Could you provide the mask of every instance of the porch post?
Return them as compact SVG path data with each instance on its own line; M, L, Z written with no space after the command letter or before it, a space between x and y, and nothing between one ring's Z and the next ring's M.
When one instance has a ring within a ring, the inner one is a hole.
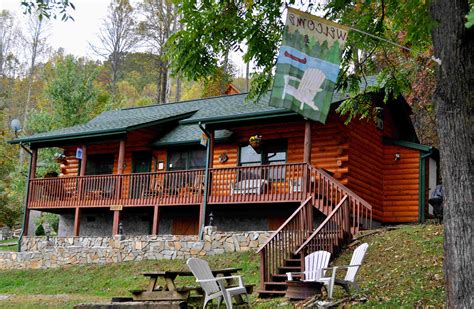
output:
M209 168L213 168L214 149L215 139L215 132L214 130L210 130L209 133L210 134L209 141L210 144L209 145L210 150L209 151Z
M31 149L32 153L32 158L31 167L30 171L29 178L32 179L36 178L37 158L38 154L38 150L37 148L33 148Z
M117 167L117 173L118 175L122 175L124 171L124 167L125 147L125 140L121 140L119 146L119 151ZM121 198L122 186L122 178L120 177L117 182L116 185L116 194L117 198Z
M82 147L82 156L80 172L80 176L84 176L86 171L87 157L87 145L83 144L85 145L80 146Z
M311 121L307 119L305 121L305 125L304 144L304 163L311 164L311 149L312 145L311 140Z
M159 207L158 205L154 205L153 221L152 230L152 235L158 235L159 229Z
M121 140L119 146L118 164L117 169L117 173L119 174L123 174L124 165L125 147L125 140Z
M77 207L75 209L74 225L73 232L73 236L75 236L75 237L79 236L80 228L80 209L81 208Z
M124 161L125 151L125 140L121 140L119 146L119 152L117 166L117 174L119 175L123 174ZM118 235L119 233L120 214L121 210L114 210L113 215L113 220L112 235ZM117 183L117 190L118 198L122 197L121 196L121 183L122 179L120 177Z
M120 213L120 211L116 210L115 209L113 216L113 224L112 235L118 235L119 231Z
M27 183L27 193L25 205L24 222L23 227L23 231L22 236L28 236L29 222L29 216L30 212L29 207L29 194L30 180L35 178L36 176L37 159L38 155L38 149L36 148L32 148L31 151L30 165Z
M200 128L208 138L206 157L205 176L205 181L203 201L200 205L199 218L199 230L200 228L199 235L200 239L202 240L204 236L204 230L206 219L206 211L208 200L209 195L211 191L211 185L210 187L211 179L211 174L209 170L213 165L213 159L214 137L214 130L209 131L204 128L200 122L199 124Z

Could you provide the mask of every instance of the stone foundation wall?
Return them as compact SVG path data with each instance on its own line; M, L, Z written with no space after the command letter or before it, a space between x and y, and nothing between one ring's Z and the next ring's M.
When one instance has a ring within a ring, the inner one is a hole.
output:
M114 237L53 237L48 240L44 237L25 237L22 242L22 252L0 252L0 270L13 269L44 268L51 268L69 265L86 264L102 264L115 262L164 259L186 259L192 256L202 256L220 254L227 252L236 252L254 250L258 249L272 233L267 231L241 232L218 232L212 227L206 227L205 231L204 240L199 240L197 236L160 235L156 236L132 236L122 239L118 236Z

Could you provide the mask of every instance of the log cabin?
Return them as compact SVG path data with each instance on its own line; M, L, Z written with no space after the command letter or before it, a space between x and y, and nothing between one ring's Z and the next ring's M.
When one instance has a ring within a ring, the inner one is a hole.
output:
M427 196L437 183L437 150L419 143L410 119L410 107L402 97L383 103L383 96L373 95L374 103L381 108L377 119L355 119L346 125L346 118L336 113L336 108L346 97L342 94L335 94L329 115L325 124L304 119L293 111L269 106L269 94L258 102L246 102L246 94L233 94L219 97L109 111L84 124L16 139L10 143L28 146L32 151L28 185L24 234L32 233L29 215L32 210L60 214L59 236L91 236L152 234L196 235L202 233L204 226L211 225L222 231L263 230L276 231L259 251L262 257L261 290L279 292L275 280L284 268L287 258L293 254L303 255L322 248L333 252L353 234L372 225L423 221L428 214ZM44 177L36 172L38 152L51 146L61 149L58 177Z

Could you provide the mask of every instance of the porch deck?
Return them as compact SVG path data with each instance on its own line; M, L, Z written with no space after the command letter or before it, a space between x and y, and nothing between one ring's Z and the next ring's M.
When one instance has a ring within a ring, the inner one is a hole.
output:
M29 183L28 208L33 209L74 208L80 207L93 208L108 207L120 205L124 207L190 205L198 205L204 202L206 175L203 169L195 170L115 175L102 175L33 179ZM311 176L307 164L301 163L268 165L209 169L209 184L207 194L209 204L263 203L274 202L300 202L306 197L307 190L316 191L318 187L315 174Z

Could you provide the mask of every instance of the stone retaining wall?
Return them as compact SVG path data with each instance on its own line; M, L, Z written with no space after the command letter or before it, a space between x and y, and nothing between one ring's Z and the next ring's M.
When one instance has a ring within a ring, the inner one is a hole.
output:
M123 238L119 236L113 237L53 237L48 240L44 237L25 237L22 242L22 252L0 252L0 270L13 269L44 268L53 268L67 265L86 264L102 264L115 262L164 259L184 259L194 256L202 256L220 254L227 252L245 251L258 249L270 235L269 231L241 232L217 232L211 227L206 227L204 240L199 240L197 236L179 236L169 235L147 236L134 236Z

